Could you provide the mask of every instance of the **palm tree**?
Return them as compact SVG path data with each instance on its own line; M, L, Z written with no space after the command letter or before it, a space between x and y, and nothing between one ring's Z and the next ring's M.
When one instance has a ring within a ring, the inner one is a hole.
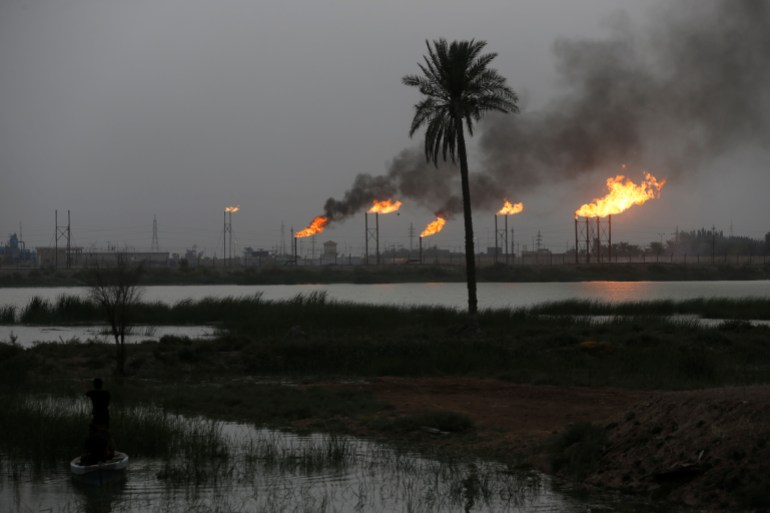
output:
M425 158L438 167L439 153L446 162L448 155L455 164L459 159L461 179L465 235L466 274L468 294L468 310L471 329L478 329L476 281L472 218L468 166L463 124L467 128L469 135L473 136L473 124L487 111L518 112L517 95L506 83L505 78L488 66L497 54L480 54L486 45L485 41L454 41L450 44L443 38L432 43L426 41L428 55L424 57L424 64L418 64L422 74L403 76L403 83L417 88L424 97L415 106L415 113L410 130L410 137L425 124Z

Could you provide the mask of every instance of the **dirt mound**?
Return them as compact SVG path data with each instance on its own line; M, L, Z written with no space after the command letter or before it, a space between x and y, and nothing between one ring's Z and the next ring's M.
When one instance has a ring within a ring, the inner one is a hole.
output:
M489 379L444 378L424 379L387 377L352 385L372 389L380 399L392 405L389 415L397 417L442 410L464 414L472 419L477 429L473 436L450 436L433 439L432 443L451 448L453 444L465 450L499 458L524 458L539 468L551 472L549 449L552 441L581 424L587 423L606 433L606 443L598 449L598 470L583 479L586 485L626 491L669 504L688 504L697 512L770 511L770 386L741 387L678 392L640 391L551 386L520 385Z
M770 387L759 386L696 391L660 393L630 409L620 421L607 425L608 444L602 458L601 470L588 477L589 483L670 499L695 506L715 506L725 511L750 510L763 511L770 508Z

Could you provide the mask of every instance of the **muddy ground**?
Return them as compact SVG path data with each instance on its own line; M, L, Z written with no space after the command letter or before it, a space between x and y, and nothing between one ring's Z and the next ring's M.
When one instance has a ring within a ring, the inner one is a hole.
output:
M607 438L597 470L582 480L586 486L611 487L705 512L770 511L770 386L741 387L679 392L651 392L610 389L520 385L493 380L453 378L439 379L380 378L369 381L337 386L368 388L379 398L393 406L392 416L413 415L432 410L460 412L473 419L476 429L472 435L442 434L428 428L415 436L434 447L470 451L504 460L525 462L549 472L548 442L560 433L579 422L590 422L606 430ZM366 431L365 427L353 425L353 430Z

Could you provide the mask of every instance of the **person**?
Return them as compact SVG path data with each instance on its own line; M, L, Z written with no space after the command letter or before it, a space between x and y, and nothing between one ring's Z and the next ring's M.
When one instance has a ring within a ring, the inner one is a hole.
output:
M114 443L108 430L102 422L95 422L90 425L89 430L89 435L84 444L85 451L80 460L80 465L91 465L112 459L115 455Z
M106 429L109 429L110 421L109 411L110 395L108 391L103 389L103 383L102 379L97 377L93 381L93 389L86 391L86 396L88 396L92 403L92 425L95 426L101 424L103 424Z

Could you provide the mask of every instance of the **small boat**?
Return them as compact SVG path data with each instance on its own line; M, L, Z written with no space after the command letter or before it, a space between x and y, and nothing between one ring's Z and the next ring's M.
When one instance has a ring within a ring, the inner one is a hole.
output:
M126 453L116 451L113 458L100 462L88 465L81 465L81 457L74 458L70 463L71 472L75 475L84 475L96 472L102 474L107 471L118 471L127 468L130 459Z

